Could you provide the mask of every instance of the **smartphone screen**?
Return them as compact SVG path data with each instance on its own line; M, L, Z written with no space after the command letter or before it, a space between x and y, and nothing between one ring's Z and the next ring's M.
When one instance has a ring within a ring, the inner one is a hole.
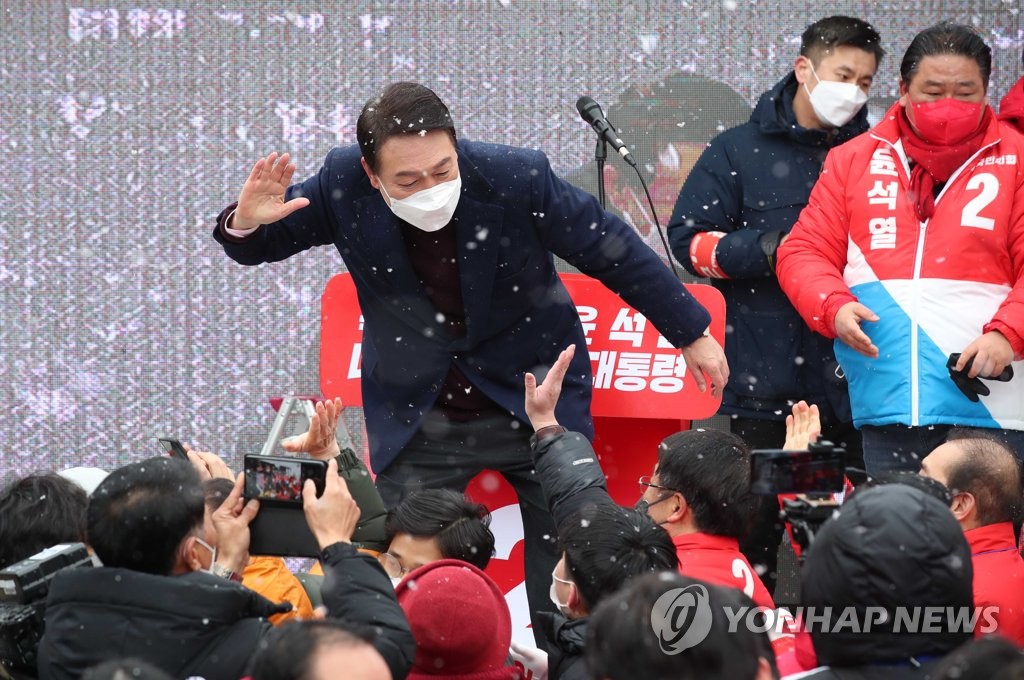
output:
M157 438L158 442L166 453L173 457L188 461L188 457L185 449L178 439L170 438Z
M751 477L751 492L757 495L771 495L795 493L828 492L838 492L843 490L845 466L843 448L825 450L805 451L757 450L751 453L752 472Z
M314 460L284 457L258 456L246 455L244 461L245 485L245 497L258 499L263 502L302 506L302 489L307 478L314 480L318 496L323 493L326 476L326 462Z

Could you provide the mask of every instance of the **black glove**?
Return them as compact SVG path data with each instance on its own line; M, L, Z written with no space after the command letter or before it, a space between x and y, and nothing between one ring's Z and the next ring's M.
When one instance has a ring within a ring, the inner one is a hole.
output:
M981 396L986 396L990 395L990 390L981 380L982 376L971 378L967 375L973 365L973 356L967 363L962 371L955 370L962 353L951 353L946 365L949 371L950 376L954 383L963 394L973 402L978 402ZM1013 370L1011 365L1007 365L998 376L987 377L983 379L1007 382L1013 378Z

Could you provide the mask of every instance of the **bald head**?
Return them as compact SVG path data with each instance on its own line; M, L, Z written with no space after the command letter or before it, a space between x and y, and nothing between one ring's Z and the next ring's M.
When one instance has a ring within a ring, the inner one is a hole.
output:
M954 512L957 512L958 496L969 495L974 499L965 517L958 517L967 529L1016 519L1021 506L1021 473L1019 461L1008 446L984 431L959 429L952 431L944 444L938 447L922 461L921 473L945 484L954 495Z

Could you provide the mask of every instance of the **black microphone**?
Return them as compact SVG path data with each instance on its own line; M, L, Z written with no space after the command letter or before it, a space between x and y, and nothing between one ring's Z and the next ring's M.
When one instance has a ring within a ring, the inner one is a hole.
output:
M576 107L583 120L589 124L601 138L608 142L622 157L630 166L637 167L627 147L617 135L605 116L599 104L590 97L582 96L577 100Z

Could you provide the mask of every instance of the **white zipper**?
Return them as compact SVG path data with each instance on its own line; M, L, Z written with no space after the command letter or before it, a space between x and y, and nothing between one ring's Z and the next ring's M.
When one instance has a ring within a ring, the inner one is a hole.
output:
M919 307L919 297L918 292L923 256L925 232L928 221L920 222L919 233L913 273L911 294L912 306L910 315L911 333L911 420L910 426L919 427L919 413L920 409L919 394L919 362L918 357L919 327L916 321Z

